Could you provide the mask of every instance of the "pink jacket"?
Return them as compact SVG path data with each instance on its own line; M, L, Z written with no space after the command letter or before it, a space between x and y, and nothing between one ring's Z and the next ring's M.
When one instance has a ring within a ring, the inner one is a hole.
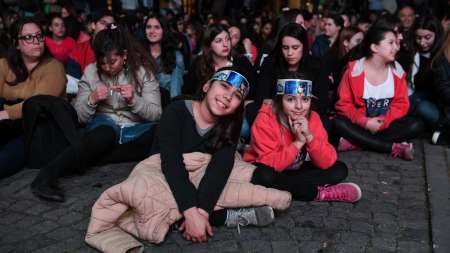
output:
M159 243L163 241L171 225L183 217L178 210L176 202L161 170L161 161L158 153L139 163L125 181L108 189L101 195L92 208L92 213L85 240L91 246L103 252L117 253L131 250L142 253L143 245L132 236L155 243ZM275 209L283 210L288 208L291 202L291 196L288 192L267 188L249 183L255 167L237 158L227 183L216 205L215 209L270 205ZM211 155L197 152L183 155L186 168L189 172L190 181L197 187L201 181L211 157Z

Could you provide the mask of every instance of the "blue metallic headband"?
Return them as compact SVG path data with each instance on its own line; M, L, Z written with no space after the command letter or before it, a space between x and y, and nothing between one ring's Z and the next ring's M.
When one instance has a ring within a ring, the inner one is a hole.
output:
M297 95L302 94L303 96L310 97L315 97L312 93L312 81L308 80L298 79L278 79L277 82L277 95Z
M244 76L237 72L232 70L221 70L223 71L216 72L211 79L212 80L224 81L230 85L231 86L237 88L237 89L242 95L244 97L248 94L249 90L249 84L247 80Z

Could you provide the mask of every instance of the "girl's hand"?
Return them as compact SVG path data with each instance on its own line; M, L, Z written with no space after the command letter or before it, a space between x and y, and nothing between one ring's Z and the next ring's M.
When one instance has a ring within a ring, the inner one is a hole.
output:
M131 85L127 84L123 84L121 85L115 86L115 91L119 92L120 94L125 100L128 104L131 104L133 101L134 95L133 88Z
M108 88L104 85L98 85L94 91L88 96L89 103L94 105L101 101L106 99L108 97L109 93Z
M298 126L299 129L302 135L306 138L306 142L308 143L312 141L313 137L309 127L309 122L307 118L303 116L301 116L301 117L294 121L294 125Z
M290 118L288 118L291 131L294 135L295 140L294 141L294 145L296 145L299 150L305 145L306 141L307 141L305 137L302 133L301 131L300 124L297 123L289 117Z
M370 131L373 134L377 133L384 122L383 118L379 117L374 117L369 119L366 124L366 129Z
M244 45L245 50L247 53L251 53L251 49L252 43L250 39L248 38L246 38L242 40L242 44Z
M1 112L0 110L0 120L4 120L9 119L9 115L7 111L6 110L2 110Z
M188 240L195 242L206 242L208 238L208 234L212 234L212 230L208 220L205 216L200 213L196 207L192 207L184 211L183 213L185 220L179 230L184 230L183 237Z

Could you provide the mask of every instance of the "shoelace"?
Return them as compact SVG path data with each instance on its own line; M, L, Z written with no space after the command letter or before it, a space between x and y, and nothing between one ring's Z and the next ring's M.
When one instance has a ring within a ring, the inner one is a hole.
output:
M240 226L246 226L250 223L249 222L242 214L242 213L244 210L245 209L240 209L235 211L231 214L236 217L229 217L234 220L234 219L238 221L236 223L237 225L238 234L240 234Z
M403 149L402 148L398 146L394 146L394 147L391 153L391 157L395 158L401 156L401 155L403 151Z
M324 191L325 199L328 200L346 200L347 198L348 197L343 195L346 195L346 191L338 191L331 188L333 187L324 187L320 190L323 191Z

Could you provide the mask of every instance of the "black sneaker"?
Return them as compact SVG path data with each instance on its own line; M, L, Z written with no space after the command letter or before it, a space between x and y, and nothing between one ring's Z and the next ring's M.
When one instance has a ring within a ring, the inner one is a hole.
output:
M435 131L432 136L431 142L436 145L450 145L450 135L448 131Z

